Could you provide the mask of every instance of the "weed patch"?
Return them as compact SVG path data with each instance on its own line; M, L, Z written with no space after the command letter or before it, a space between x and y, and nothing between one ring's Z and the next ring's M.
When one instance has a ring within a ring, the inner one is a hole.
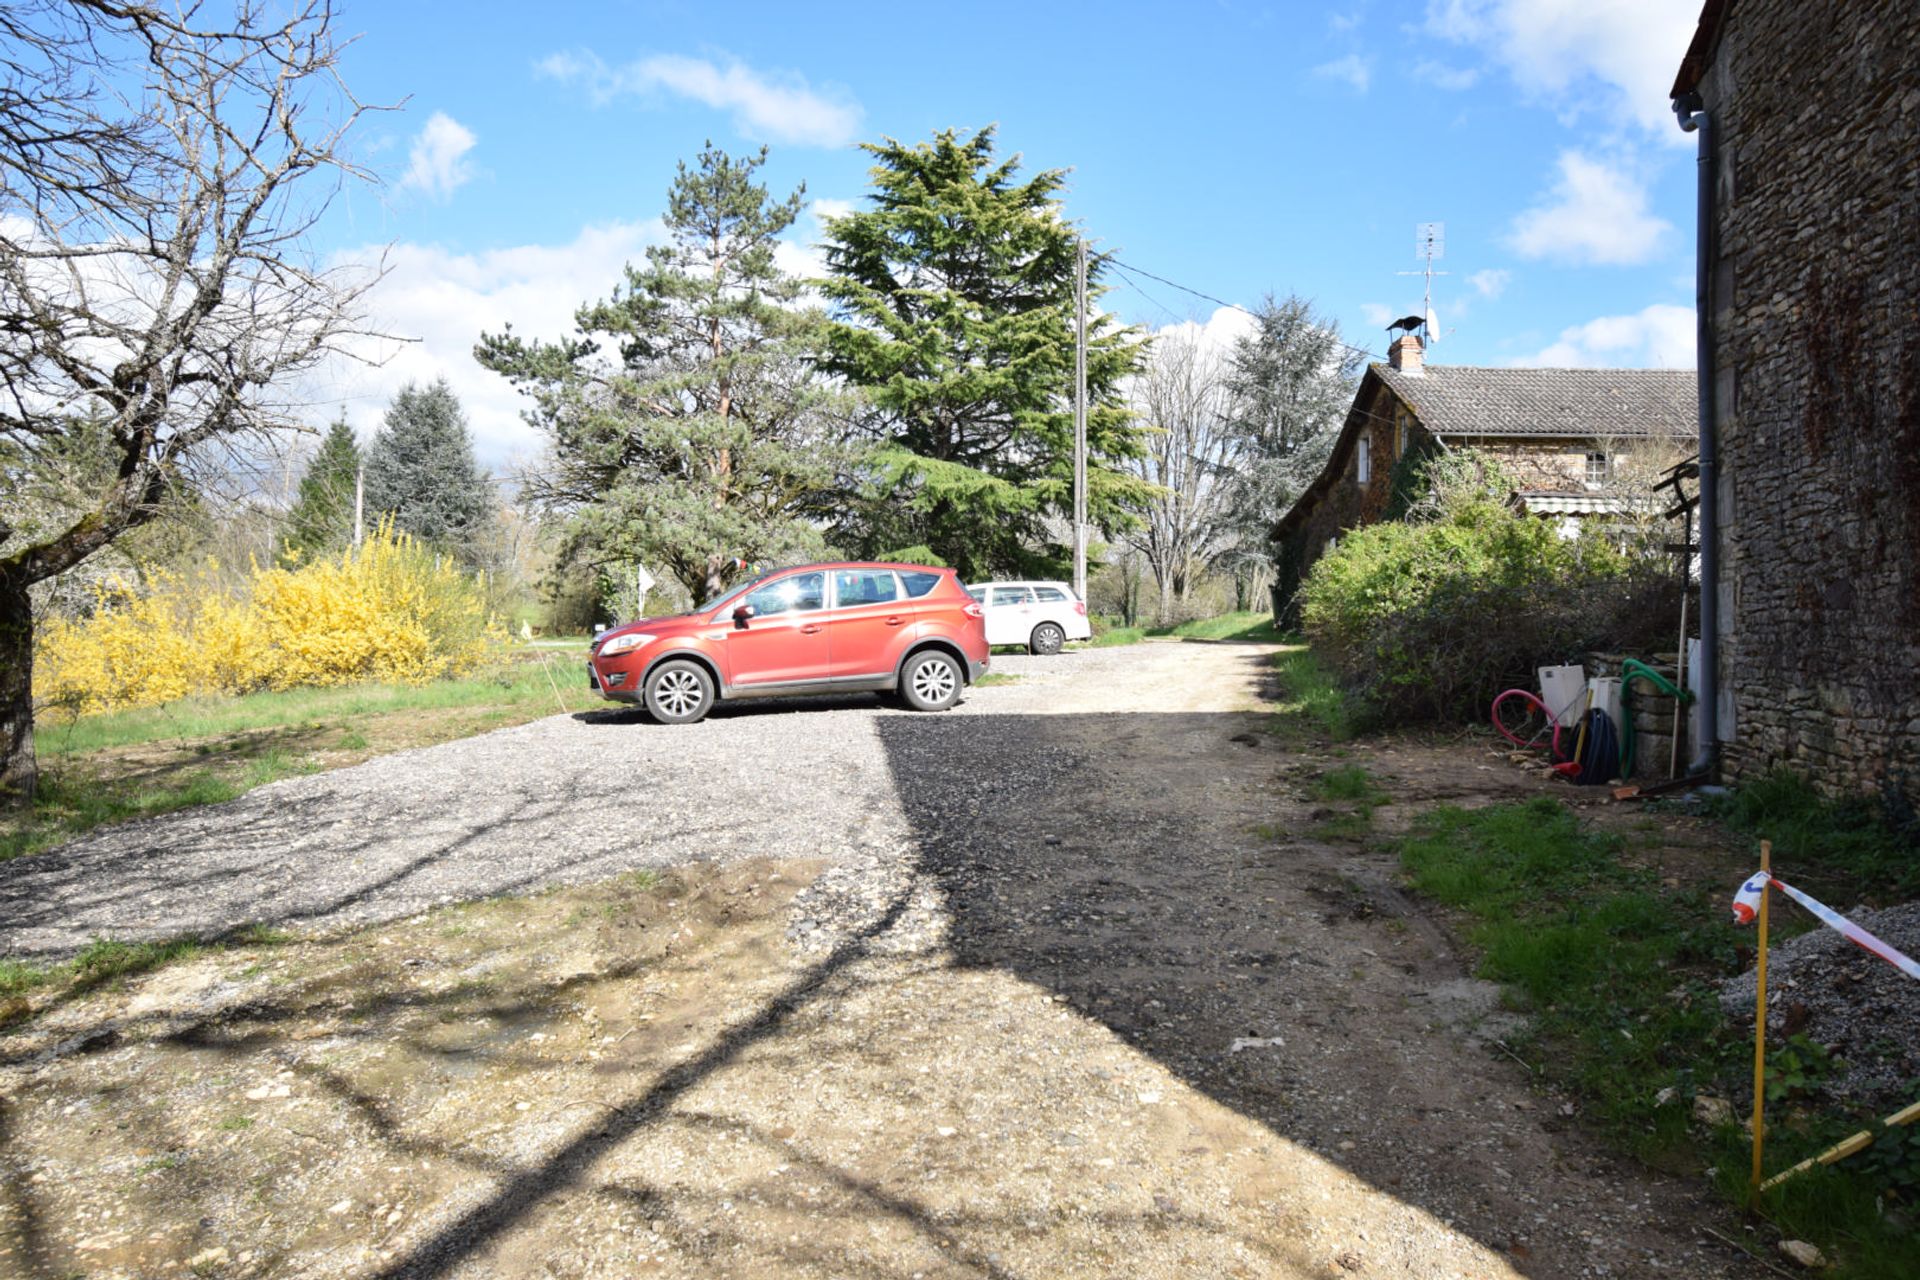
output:
M1691 1172L1710 1160L1715 1179L1736 1203L1747 1200L1747 1146L1739 1126L1726 1125L1702 1146L1689 1129L1695 1095L1744 1098L1752 1042L1726 1025L1715 996L1720 981L1740 969L1740 948L1751 940L1729 924L1721 890L1665 887L1656 872L1622 864L1620 839L1588 830L1556 800L1543 798L1471 811L1443 807L1423 817L1399 850L1416 889L1464 913L1481 976L1506 984L1510 999L1530 1017L1530 1030L1520 1046L1547 1079L1578 1096L1585 1119L1622 1148L1655 1165ZM1886 1280L1910 1274L1912 1240L1901 1238L1877 1205L1913 1194L1860 1165L1819 1170L1787 1183L1762 1205L1782 1231L1817 1243L1844 1260L1844 1275L1860 1280ZM1830 1067L1823 1051L1803 1039L1775 1048L1782 1069L1771 1115L1768 1168L1777 1169L1816 1152L1858 1124L1856 1117L1811 1115L1792 1106Z
M1355 729L1346 696L1333 677L1307 647L1285 649L1274 657L1282 693L1277 713L1286 721L1304 721L1337 741L1352 738Z
M1877 897L1891 903L1920 893L1920 838L1897 829L1871 800L1832 801L1820 795L1805 779L1784 770L1746 783L1715 803L1715 815L1737 830L1773 841L1775 863L1784 879L1825 879L1827 888L1844 890L1843 896Z
M1112 627L1097 630L1087 645L1097 648L1126 646L1142 642L1148 634L1146 629L1138 627Z

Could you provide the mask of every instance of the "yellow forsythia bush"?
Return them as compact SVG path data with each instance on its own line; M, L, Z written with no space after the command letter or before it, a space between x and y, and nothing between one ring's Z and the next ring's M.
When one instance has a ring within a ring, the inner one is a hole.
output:
M482 583L405 535L383 526L356 548L333 558L252 571L238 596L215 589L210 583L161 573L139 594L100 587L95 613L86 619L50 621L39 630L35 661L36 697L88 711L165 702L193 693L233 693L378 680L420 683L473 670L503 632L485 616Z

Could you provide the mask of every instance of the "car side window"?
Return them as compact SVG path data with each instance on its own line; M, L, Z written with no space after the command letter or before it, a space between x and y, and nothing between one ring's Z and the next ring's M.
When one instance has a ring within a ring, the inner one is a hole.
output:
M1012 606L1023 605L1031 602L1031 592L1025 587L994 587L992 593L992 605L997 606Z
M885 570L840 570L835 573L836 605L843 608L863 605L894 602L900 598L899 586L892 572Z
M750 593L742 603L752 607L757 618L785 613L818 610L824 608L825 586L824 572L810 572L790 576L769 584Z
M1066 596L1060 589L1048 587L1035 588L1038 601L1045 603L1058 603L1065 602Z
M909 598L920 598L931 592L940 580L940 575L936 573L909 571L903 571L899 574Z

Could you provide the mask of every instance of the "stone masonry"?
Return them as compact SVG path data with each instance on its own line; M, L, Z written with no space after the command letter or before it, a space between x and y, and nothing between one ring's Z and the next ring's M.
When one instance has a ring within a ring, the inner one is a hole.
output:
M1718 710L1728 773L1735 778L1789 766L1833 794L1882 794L1905 806L1920 799L1920 168L1920 6L1912 0L1836 0L1814 20L1801 0L1715 0L1675 90L1699 89L1718 131L1712 304L1721 462L1722 696Z

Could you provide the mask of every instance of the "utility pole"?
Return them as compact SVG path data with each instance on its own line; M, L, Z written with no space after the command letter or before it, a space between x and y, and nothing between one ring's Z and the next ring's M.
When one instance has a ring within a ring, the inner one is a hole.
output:
M1075 363L1073 512L1074 542L1073 587L1082 602L1087 599L1087 496L1086 311L1087 248L1084 238L1077 240L1075 296L1076 304L1076 356Z
M353 545L356 549L361 545L363 537L364 470L364 462L356 466L356 473L354 507Z

